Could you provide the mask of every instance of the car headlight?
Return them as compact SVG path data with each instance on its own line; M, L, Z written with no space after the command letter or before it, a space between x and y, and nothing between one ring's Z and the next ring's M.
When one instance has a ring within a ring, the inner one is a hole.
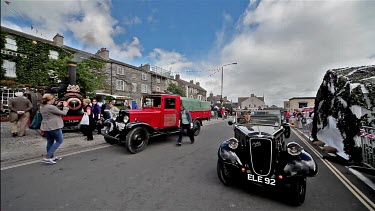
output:
M302 152L303 148L302 146L295 142L291 142L287 144L287 150L290 155L294 156L298 155Z
M129 116L125 115L123 119L123 121L124 123L128 123L129 121Z
M228 141L228 146L232 149L234 150L235 149L238 147L239 141L235 138L230 138Z

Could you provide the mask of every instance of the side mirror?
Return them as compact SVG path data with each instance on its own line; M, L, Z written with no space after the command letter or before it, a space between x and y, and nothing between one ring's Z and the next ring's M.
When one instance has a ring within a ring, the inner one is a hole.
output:
M228 125L233 125L234 123L232 121L228 121Z

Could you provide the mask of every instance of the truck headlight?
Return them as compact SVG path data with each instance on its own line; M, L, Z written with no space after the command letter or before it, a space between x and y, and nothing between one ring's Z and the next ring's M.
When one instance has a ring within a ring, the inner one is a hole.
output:
M295 142L291 142L287 144L287 150L290 155L294 156L298 155L302 152L303 148L302 146Z
M231 138L228 140L228 144L229 148L233 149L233 150L237 149L239 142L236 138Z
M123 121L124 123L128 123L129 121L129 116L125 115L123 119Z

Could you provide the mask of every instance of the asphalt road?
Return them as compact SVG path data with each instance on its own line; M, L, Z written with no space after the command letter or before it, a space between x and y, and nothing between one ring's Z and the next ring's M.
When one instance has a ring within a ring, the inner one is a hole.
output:
M232 127L223 122L214 124L204 126L195 143L191 145L188 137L184 137L182 147L175 147L177 136L162 137L152 141L144 152L136 154L129 154L123 146L115 145L110 147L64 157L57 165L51 165L36 163L1 171L1 210L169 210L313 210L368 210L323 162L313 154L320 168L319 176L308 178L305 204L299 207L292 207L287 200L288 196L282 192L270 191L255 187L225 186L219 181L216 173L217 151L220 143L233 135ZM293 132L288 140L303 143ZM308 147L304 145L307 151L311 152ZM335 165L343 172L342 167Z

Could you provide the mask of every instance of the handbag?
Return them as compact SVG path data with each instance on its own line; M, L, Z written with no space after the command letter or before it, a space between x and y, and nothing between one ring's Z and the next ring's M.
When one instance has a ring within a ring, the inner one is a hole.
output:
M82 118L80 122L80 125L89 125L89 115L88 117L87 113L85 113Z
M41 111L37 111L37 112L34 117L31 124L30 124L29 128L32 129L40 129L42 120L42 116L40 112Z

